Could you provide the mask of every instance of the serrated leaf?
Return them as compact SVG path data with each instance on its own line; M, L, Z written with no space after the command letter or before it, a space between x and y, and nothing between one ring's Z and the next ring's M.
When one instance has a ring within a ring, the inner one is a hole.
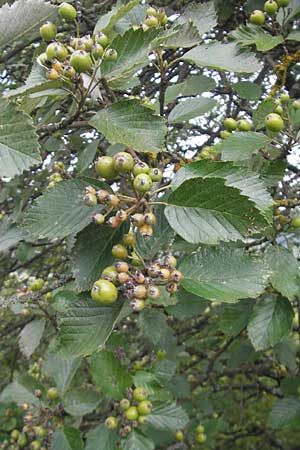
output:
M166 91L165 96L165 103L167 104L179 97L186 96L190 96L198 94L202 94L203 92L207 92L211 91L216 87L216 83L213 79L200 74L189 77L184 81L180 83L174 84L169 85Z
M292 30L286 38L288 40L293 40L299 42L300 40L300 30Z
M293 309L289 301L285 297L269 295L257 301L252 312L248 325L248 334L253 345L256 350L264 350L272 347L283 340L287 336L291 329L294 314Z
M101 399L101 395L94 390L90 389L76 388L78 389L73 389L63 397L63 406L65 411L69 414L76 417L81 417L94 411L98 405Z
M176 341L171 328L167 325L166 320L166 316L160 311L156 309L145 309L139 316L138 321L138 325L145 337L149 339L153 343L154 347L158 349L160 348L164 349L168 352L173 352L175 349Z
M189 99L180 102L174 107L169 115L168 120L169 123L178 123L186 121L201 116L210 111L218 104L216 100L210 98L202 97L198 97L196 98Z
M9 222L6 218L3 218L0 223L0 252L3 252L16 245L21 241L26 239L29 235L25 230L18 226Z
M204 299L200 298L197 296L188 292L181 287L176 295L177 301L176 305L168 306L166 309L167 313L174 316L177 320L185 320L202 314L207 307L209 303Z
M226 186L226 180L219 178L196 178L184 181L168 198L168 205L165 210L165 213L170 225L182 238L191 243L195 243L215 244L221 241L234 241L239 240L265 227L267 223L253 202L248 198L242 195L238 189L230 186Z
M146 14L147 6L145 5L139 4L136 6L128 12L116 23L114 28L118 34L123 34L132 26L139 26L144 20L146 16Z
M279 399L273 407L268 419L268 424L271 428L275 429L279 429L285 426L299 425L300 421L300 403L299 399L293 397L287 398Z
M250 101L257 101L260 97L262 94L262 87L259 85L249 81L241 81L239 82L234 84L233 87L236 91L239 96Z
M147 418L147 423L151 424L155 428L158 430L166 430L175 431L180 429L184 429L189 419L184 409L180 406L177 406L175 403L173 404L156 408L153 411Z
M84 447L84 445L80 435L80 430L66 426L60 429L59 429L54 433L52 442L51 446L51 450L82 450Z
M182 16L179 18L179 22L182 23L187 20L193 22L197 29L200 35L201 35L209 31L217 25L217 17L215 9L214 2L210 1L204 4L200 3L192 3L187 5Z
M224 44L222 43L214 43L212 44L202 44L186 53L181 59L194 64L199 67L207 67L222 71L226 71L240 73L252 73L261 69L261 65L253 53L239 53L237 46L233 43Z
M155 449L155 445L153 441L147 437L138 430L133 430L126 438L122 443L122 450L153 450Z
M264 122L266 115L274 111L274 104L272 100L266 100L262 102L258 105L258 106L254 111L252 116L255 129L260 129L264 127L265 126Z
M263 292L267 282L269 273L262 259L250 256L243 248L237 248L227 245L223 246L209 247L200 249L183 260L180 269L184 275L182 286L188 291L211 301L228 302L234 302L240 299L250 297L256 298Z
M247 326L249 318L251 314L254 304L253 300L244 299L235 304L230 304L222 305L220 322L219 323L219 328L226 334L232 336L236 336L241 330Z
M81 358L72 358L66 359L59 356L55 354L49 354L47 358L43 364L43 373L48 377L53 379L61 397L62 397L69 388L78 368L81 363Z
M35 396L33 390L29 389L29 387L22 384L21 381L16 380L11 383L6 385L0 395L0 402L14 402L19 405L26 403L34 405L38 405L40 401Z
M151 46L153 49L166 48L188 48L192 47L196 45L200 42L200 36L195 26L191 23L186 23L182 25L177 25L177 21L175 24L168 29L163 31L159 34L157 38L152 41Z
M140 0L130 0L128 3L121 6L115 6L107 13L99 18L94 29L94 33L101 31L105 33L108 33L112 31L116 23L138 4L140 3Z
M235 39L237 43L243 47L248 46L255 45L258 51L268 51L272 49L283 42L284 42L283 36L279 35L274 36L270 33L266 32L259 26L251 24L242 25L231 33L231 36Z
M119 243L121 240L122 236L128 227L125 225L119 228L114 229L106 225L99 226L95 224L91 224L83 230L77 235L74 251L74 258L75 262L73 271L77 285L80 290L89 290L94 282L99 279L102 271L106 266L110 265L114 260L111 253L111 249L113 245Z
M120 400L126 396L127 390L132 384L132 379L126 368L122 365L115 355L111 352L103 351L94 354L91 359L91 374L95 384L101 389L104 394L115 400Z
M93 183L79 179L75 179L58 183L55 187L48 189L43 195L39 197L25 215L25 229L35 236L52 239L65 237L71 234L76 234L88 225L92 220L92 216L104 207L100 205L93 207L86 206L83 201L84 188Z
M36 319L26 324L20 333L19 338L19 345L21 350L24 355L28 358L32 355L38 346L40 342L45 328L46 322L44 319Z
M30 118L17 110L15 105L10 103L2 97L0 100L0 121L1 125L0 132L0 177L13 177L18 174L21 174L24 170L41 163L41 159L39 151L39 145L36 130Z
M80 174L87 170L94 160L97 151L98 143L97 141L93 141L85 147L85 149L79 154L78 161L76 167L77 172Z
M253 154L257 152L270 142L270 138L265 135L261 133L253 132L237 132L228 137L222 144L221 148L222 154L222 160L240 161L250 159Z
M87 436L86 445L84 450L92 450L99 449L99 443L101 443L101 450L114 450L117 448L118 436L117 432L115 430L111 430L107 429L104 424L102 424L88 432Z
M284 296L291 300L296 296L300 294L300 268L297 260L291 251L281 246L271 246L266 253L266 260L271 272L270 281L273 287Z
M11 5L5 4L0 10L0 47L11 44L16 41L22 41L23 44L29 41L35 37L39 36L39 27L47 21L53 21L57 16L57 8L44 0L17 0Z
M148 108L141 106L139 102L135 100L127 100L118 102L98 112L90 121L89 124L102 133L111 144L121 143L139 152L160 152L164 150L165 146L164 142L167 129L163 118L156 115Z
M118 319L121 309L120 302L112 307L106 307L98 306L97 303L87 298L81 297L74 305L66 310L59 318L59 329L57 349L62 356L69 357L79 356L93 353L95 351L102 348L110 335Z

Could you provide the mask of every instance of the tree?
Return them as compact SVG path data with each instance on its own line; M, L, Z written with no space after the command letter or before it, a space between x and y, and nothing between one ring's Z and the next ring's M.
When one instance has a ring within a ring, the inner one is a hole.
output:
M85 450L274 449L297 450L300 416L299 337L300 333L299 232L300 227L299 166L299 32L300 8L298 0L238 1L155 1L151 6L137 0L52 2L41 0L16 0L0 8L1 80L0 172L1 184L0 259L1 313L0 448L19 449Z

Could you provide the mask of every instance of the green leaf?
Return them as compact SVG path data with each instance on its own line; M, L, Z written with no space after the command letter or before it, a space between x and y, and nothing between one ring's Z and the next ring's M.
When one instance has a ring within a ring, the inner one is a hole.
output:
M49 354L47 358L43 364L43 374L55 381L55 384L58 389L61 398L69 388L74 377L81 363L81 358L70 358L68 359L62 358L56 354Z
M184 429L189 419L184 409L180 406L177 406L174 402L173 404L156 408L153 411L147 418L147 423L151 424L155 428L158 430L165 430L176 431L182 429Z
M81 417L94 411L98 405L101 399L100 394L95 391L91 389L77 388L78 389L73 389L63 397L63 406L65 411L69 414L73 416Z
M237 43L243 47L247 46L256 45L257 51L268 51L281 44L284 40L283 36L279 35L275 36L265 31L259 26L249 24L246 25L242 25L231 33L231 36L235 39Z
M172 124L173 123L179 123L184 121L188 121L193 118L201 116L210 111L218 104L216 100L210 98L202 97L197 97L199 98L194 98L179 102L172 110L168 118L168 122Z
M112 246L120 242L123 234L129 228L125 225L119 228L114 229L106 225L99 226L95 224L91 224L79 233L76 238L76 242L74 250L74 256L75 262L73 270L77 285L80 290L89 290L94 282L99 279L102 271L106 266L111 265L114 260L111 253Z
M118 319L122 305L118 303L112 307L106 307L98 306L97 303L87 298L82 297L71 307L66 310L59 318L58 350L61 355L66 357L75 356L79 356L93 353L96 350L102 348L110 335Z
M190 96L198 94L202 94L204 92L208 92L214 90L216 86L215 80L206 76L200 74L198 75L194 75L188 78L184 81L180 83L174 84L169 85L166 91L165 96L165 103L167 104L179 97Z
M25 215L25 229L35 236L52 239L65 237L71 234L75 234L87 226L92 220L92 216L104 207L100 205L93 207L86 206L83 201L83 194L85 187L93 183L83 180L75 179L58 183L55 187L49 189L34 202L33 206L29 209Z
M200 40L199 34L195 26L191 23L186 23L183 25L177 25L177 21L175 24L166 30L160 33L158 37L152 41L151 46L153 49L168 48L189 48L194 46L198 44Z
M93 141L85 147L85 149L80 153L76 167L77 170L79 174L82 174L85 170L89 168L89 166L93 163L97 151L98 143L97 141Z
M300 30L292 30L286 38L288 40L293 40L299 42L300 42Z
M156 115L148 108L141 106L139 102L135 100L127 100L118 102L100 111L91 119L89 123L106 137L111 144L121 143L139 152L160 152L164 150L165 146L165 137L167 129L163 118Z
M166 207L165 212L167 218L172 228L184 239L188 242L195 243L215 244L221 241L237 241L266 226L266 221L250 199L242 195L237 188L226 186L226 180L219 178L196 178L188 180L183 183L169 196L168 201L169 206Z
M142 332L144 336L150 340L156 349L164 349L168 352L173 352L176 345L176 341L171 328L167 325L166 320L166 316L160 311L156 309L145 309L139 316L138 321L138 325Z
M264 350L274 346L285 338L291 329L293 318L293 309L289 301L285 297L269 295L259 300L258 300L254 307L253 311L248 324L248 334L253 345L256 350Z
M46 322L44 319L36 319L26 324L20 333L19 338L19 345L21 350L24 355L28 358L32 355L38 346L40 342L45 328Z
M222 152L222 159L225 160L240 161L250 159L253 154L257 152L270 142L270 138L265 135L261 133L251 132L236 132L227 138L222 144L221 150Z
M183 24L186 21L191 21L196 27L200 35L201 35L209 31L217 25L217 17L213 1L210 1L204 4L200 3L192 3L187 5L182 16L179 18L179 22Z
M120 34L124 34L131 26L136 26L134 25L140 26L140 25L144 20L146 16L146 12L148 6L139 4L133 8L128 12L116 23L114 28L116 32Z
M101 31L105 33L108 33L112 31L116 23L138 4L140 3L140 0L132 0L127 3L121 6L116 6L111 9L111 11L100 17L97 22L94 31L94 33Z
M249 81L241 81L233 85L233 87L236 91L237 93L240 97L250 101L257 101L260 97L262 94L262 87L259 85Z
M132 379L126 368L122 365L115 355L111 352L103 351L93 355L91 359L91 373L94 383L101 389L104 394L115 400L120 400L126 396L127 390L132 384Z
M266 115L274 111L274 104L272 100L266 100L262 102L258 105L258 106L254 111L252 116L255 129L260 129L264 127L265 126L264 122Z
M20 380L16 380L11 383L6 385L0 395L0 402L14 402L19 405L23 403L27 403L29 404L38 406L40 402L34 394L34 389L30 389L30 387L23 384L21 378Z
M185 258L180 266L180 270L185 274L181 285L188 291L211 301L228 302L234 302L240 299L250 297L254 298L258 296L263 292L267 282L269 273L262 259L250 256L243 248L235 248L228 245L223 246L201 248L196 252Z
M177 301L176 305L169 306L165 309L169 315L173 315L176 319L181 320L185 320L194 317L198 316L204 312L208 305L207 301L195 295L188 292L181 287L176 295Z
M233 43L224 44L220 43L214 43L212 44L202 44L199 46L194 48L185 54L182 59L191 63L199 67L206 67L215 69L221 71L226 71L240 73L252 73L261 69L261 65L258 61L254 54L245 52L239 54L237 46Z
M300 295L300 268L297 260L291 251L281 246L271 246L266 253L266 260L271 272L270 281L274 289L275 289L290 300L293 300L295 296Z
M0 177L13 177L18 174L20 174L25 170L33 166L41 163L38 140L35 127L34 127L30 118L17 110L15 105L10 103L2 97L0 100L0 120L1 124L0 135Z
M51 448L51 450L83 450L84 446L83 442L80 435L80 430L66 426L54 432Z
M99 426L88 432L87 436L86 445L84 450L92 450L99 449L99 443L101 443L101 450L116 450L117 446L118 439L118 435L116 431L107 429L104 424L99 425Z
M155 449L155 445L153 441L147 437L138 430L133 430L126 438L122 443L122 450L153 450Z
M0 47L11 44L16 41L20 41L24 44L39 36L39 27L47 21L54 21L57 16L57 8L50 4L50 2L46 2L43 0L17 0L11 5L5 4L0 10Z
M0 252L4 252L17 244L21 241L26 239L29 235L25 230L14 224L10 224L9 220L5 218L0 221Z
M273 407L268 419L268 424L271 428L275 429L279 429L285 426L299 426L300 420L300 400L296 398L290 397L292 398L287 398L279 399Z
M290 0L288 7L289 8L280 8L277 15L276 14L276 19L281 26L282 26L284 22L285 26L300 14L300 5L298 0Z
M226 334L231 336L235 336L239 334L241 330L247 326L249 318L253 308L254 304L253 300L244 299L235 304L227 304L222 305L221 314L221 319L219 325L220 330Z

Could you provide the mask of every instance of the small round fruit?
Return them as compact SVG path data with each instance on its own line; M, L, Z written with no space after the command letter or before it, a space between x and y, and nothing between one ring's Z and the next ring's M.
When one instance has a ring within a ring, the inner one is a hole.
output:
M153 225L156 223L156 217L153 212L149 212L144 215L144 223L148 224Z
M153 235L154 231L151 225L147 224L144 224L143 226L139 228L140 233L143 238L146 239L150 239Z
M119 259L126 259L128 256L128 252L126 247L121 244L118 244L114 245L111 252L113 257Z
M59 61L55 59L55 60L52 61L52 68L56 70L59 74L60 71L61 73L63 69L63 64Z
M168 269L164 268L160 268L159 273L159 277L163 280L169 280L171 275L170 271Z
M68 52L65 46L58 42L52 42L47 46L46 51L47 58L50 62L54 59L58 59L59 61L63 61L67 58L68 54Z
M153 285L149 285L147 291L147 296L151 299L158 299L160 297L161 293L160 288L157 286Z
M32 291L38 291L42 289L45 283L43 279L36 279L30 283L29 288Z
M53 68L47 70L47 79L53 81L58 79L59 77L59 73Z
M99 189L96 194L98 202L104 204L102 203L106 203L110 195L108 191L103 189Z
M291 0L277 0L278 6L281 7L287 7L289 5L290 1Z
M148 396L148 394L147 390L143 387L136 387L133 392L133 396L134 400L138 401L139 402L146 400L147 400Z
M276 106L275 111L275 113L280 114L278 115L282 116L284 111L281 105L277 105L279 106Z
M199 434L204 433L205 429L203 425L199 424L201 425L198 425L196 429L196 433Z
M77 16L77 12L75 8L69 3L63 2L59 7L58 11L60 16L65 20L69 22L71 22L75 20Z
M197 442L200 444L202 444L206 442L206 435L203 433L199 433L197 436Z
M146 15L149 16L157 16L158 12L157 11L154 7L148 7L146 10Z
M250 23L260 26L264 24L265 22L265 16L263 12L264 11L259 10L255 10L251 13L250 18Z
M123 272L127 273L129 271L129 267L128 263L127 263L123 261L118 261L115 265L115 270L119 273L125 273Z
M231 136L231 133L229 131L225 130L224 130L220 132L220 137L224 140Z
M271 113L267 115L265 119L265 124L267 129L273 132L279 132L284 128L284 124L283 120L280 115L279 115L275 113Z
M166 287L167 292L169 292L171 294L173 294L177 292L178 288L178 286L176 282L173 282L169 283Z
M46 437L48 435L48 431L45 427L41 426L36 426L34 429L35 433L37 437L42 438Z
M300 227L300 215L295 217L294 217L292 221L292 225L293 227L298 228Z
M48 60L46 52L44 52L40 54L37 59L40 64L44 65L46 64Z
M111 281L112 283L116 282L118 273L117 268L114 266L108 266L102 271L101 276L102 278L106 280Z
M130 401L126 398L125 398L121 400L120 403L120 407L122 410L126 410L129 409L130 405Z
M152 168L151 170L150 168L149 175L150 177L153 182L158 182L162 180L163 175L162 171L158 168Z
M147 290L145 286L143 285L138 285L134 287L133 292L133 296L136 298L141 299L145 299L147 295Z
M158 18L153 15L148 16L144 21L144 24L148 26L149 27L157 27L159 23Z
M111 48L107 49L106 49L103 56L103 59L107 61L111 61L113 62L117 60L118 56L118 54L116 50Z
M113 195L115 194L110 194L107 199L107 204L112 207L115 208L118 206L119 206L120 201L118 197L119 196ZM120 219L122 219L118 216L120 215L116 216ZM126 221L126 218L125 219Z
M177 431L175 435L175 438L177 442L182 442L184 440L184 436L182 431Z
M134 214L132 217L131 217L133 225L138 227L142 227L140 226L144 225L144 215L139 213Z
M86 193L83 198L85 205L90 206L95 206L97 203L97 199L96 195L95 195L91 193Z
M134 160L132 156L129 153L125 152L118 152L114 157L114 167L117 172L124 173L128 172L132 170L134 166Z
M152 409L152 403L148 400L144 400L140 402L137 407L138 411L139 414L144 415L149 415L151 413Z
M93 216L93 222L98 225L101 225L105 223L105 216L103 214L99 213L98 213Z
M91 50L91 54L96 60L102 57L104 52L104 48L98 43L94 43L96 44L93 44Z
M226 118L223 123L224 126L227 131L232 131L236 130L237 126L237 121L233 118Z
M145 163L141 161L137 163L134 166L132 171L134 176L138 176L136 175L143 173L148 173L150 169L148 165L148 164Z
M94 284L91 292L91 296L93 300L101 304L105 305L109 305L113 303L117 300L118 295L118 291L114 284L111 282L107 280L103 279L98 279Z
M70 61L70 65L74 68L76 72L81 73L86 72L90 69L92 65L92 61L90 56L86 51L82 50L76 50L71 56Z
M267 0L264 5L264 9L267 14L271 16L275 15L278 9L278 5L276 1L274 0Z
M76 71L75 70L72 66L69 65L65 65L63 69L63 73L62 71L64 77L71 79L76 75Z
M136 243L136 239L134 234L132 233L128 233L124 235L122 240L125 246L131 246L129 247L135 246Z
M298 110L299 108L300 110L300 101L298 100L294 100L296 101L293 101L292 105L294 109Z
M114 216L112 216L107 220L107 224L112 228L116 228L119 227L121 223L118 217Z
M239 132L240 131L246 132L251 131L252 125L250 121L246 119L240 119L237 124Z
M145 301L140 299L134 299L130 302L131 308L132 306L133 311L138 312L142 311L145 307Z
M40 29L40 34L43 40L44 40L47 42L51 41L56 38L55 37L57 33L57 27L51 22L47 22L41 26Z
M40 441L36 440L34 441L32 441L30 445L30 448L33 450L40 450L41 446L42 445Z
M105 427L110 430L116 429L118 423L116 418L112 416L108 417L105 421Z
M158 350L157 350L156 354L157 358L161 360L166 358L167 354L167 353L164 349L160 349Z
M183 279L183 275L181 271L177 270L173 270L171 273L171 280L178 282L179 282Z
M58 391L56 387L52 387L47 390L47 398L51 400L57 400L59 396Z
M20 435L18 439L17 444L20 446L18 447L24 448L27 444L28 441L27 438L26 434L20 434Z
M117 278L117 282L122 285L128 282L130 278L129 274L125 272L120 272L122 273L118 273Z
M140 415L138 418L138 422L140 425L144 425L147 421L147 416L145 415Z
M102 46L102 47L106 47L108 45L109 41L107 35L102 32L98 32L95 37L95 42L96 42Z
M283 104L285 104L289 102L290 98L290 97L288 93L284 93L280 95L280 102Z
M13 439L15 441L17 441L19 437L20 433L17 429L15 429L11 432L10 436L12 440Z
M128 420L130 421L134 421L138 419L138 412L137 407L133 406L131 406L125 411L125 415Z
M84 44L85 48L85 50L89 52L94 44L94 42L90 35L86 35L82 37L81 40Z
M140 193L144 193L148 191L152 188L152 180L150 176L147 174L143 173L138 175L134 178L133 185L135 190Z

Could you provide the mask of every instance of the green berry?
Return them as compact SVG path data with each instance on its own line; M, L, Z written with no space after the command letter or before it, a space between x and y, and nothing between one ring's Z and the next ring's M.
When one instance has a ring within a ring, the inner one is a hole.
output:
M138 418L138 422L140 425L144 425L147 421L147 416L145 415L140 415Z
M70 61L70 65L74 68L76 72L81 73L86 72L90 69L92 65L92 61L90 56L86 51L82 50L76 50L71 56Z
M148 7L146 10L146 15L149 16L157 16L158 14L157 10L153 7Z
M235 119L231 118L226 118L223 123L224 126L227 131L232 131L236 130L237 126L237 121Z
M150 168L149 175L150 177L153 182L158 182L162 180L163 175L162 171L158 168L152 168L151 170Z
M95 194L90 193L86 193L84 196L83 201L84 199L84 204L88 206L95 206L97 203L97 198Z
M41 446L41 442L37 440L33 441L32 441L30 445L30 448L33 450L40 450Z
M290 98L290 97L288 93L284 93L280 95L280 99L281 103L285 104L289 102Z
M86 35L82 37L81 40L83 43L85 47L85 50L89 52L94 44L94 42L90 35Z
M117 281L117 277L118 273L117 268L114 266L108 266L102 271L101 276L104 280L105 279L114 283Z
M252 127L252 123L248 120L246 119L242 119L237 122L238 130L241 131L246 132L250 131Z
M197 442L200 444L202 444L206 442L206 435L203 433L199 433L197 436Z
M18 439L17 444L20 446L18 447L24 448L27 444L28 442L26 434L22 434L24 433L20 434Z
M106 179L115 179L117 176L117 171L116 171L114 166L115 162L114 158L109 156L102 156L96 161L95 168L96 172L102 177Z
M125 398L121 400L120 403L120 407L122 410L126 410L129 409L130 405L130 401L127 399Z
M128 256L128 252L126 247L121 244L117 244L113 246L112 251L112 256L117 259L126 259Z
M10 435L12 440L16 441L18 440L20 433L17 429L14 429L11 433Z
M203 425L199 424L201 425L198 425L196 429L196 433L199 434L204 433L205 429Z
M109 305L113 303L117 300L118 294L118 293L117 289L113 283L107 280L103 279L98 279L94 284L91 292L91 296L93 300L101 304L105 305Z
M128 420L130 421L134 421L138 419L138 412L137 407L133 406L131 406L125 411L125 415Z
M47 429L42 426L36 426L34 430L37 437L42 438L46 437L48 434L48 433Z
M58 59L59 61L63 61L67 58L68 54L68 52L65 46L60 43L56 42L53 42L47 46L46 51L47 58L50 62L54 59Z
M75 70L72 66L68 65L66 65L65 67L64 65L63 72L63 76L65 76L67 78L71 79L76 75L76 71Z
M220 137L224 140L231 136L231 133L229 131L225 130L224 130L220 132Z
M105 424L106 428L110 429L111 430L116 429L118 423L116 418L112 416L108 417L105 421Z
M40 64L44 65L46 64L48 60L46 52L44 52L40 54L37 59Z
M116 50L111 48L107 49L106 49L103 56L103 59L107 61L111 61L113 62L117 60L118 56L118 54Z
M282 116L284 111L281 105L277 105L279 106L276 106L275 111L275 113L280 114L278 115Z
M102 57L104 52L104 48L98 43L94 43L91 49L91 54L96 60Z
M149 27L157 27L159 23L158 18L153 15L148 16L144 21L144 24L148 26Z
M125 152L118 152L114 157L114 167L117 172L124 173L128 172L132 170L134 166L134 160L132 156L129 153Z
M182 442L184 440L184 436L182 431L177 431L175 435L175 438L177 442Z
M104 224L106 219L104 215L100 213L98 213L93 216L93 220L95 224L100 225Z
M139 402L146 400L147 400L148 396L148 394L147 390L143 387L136 387L133 392L133 396L134 400L138 401Z
M58 391L56 387L52 387L48 389L47 394L47 398L51 400L57 400L59 396Z
M147 174L143 173L138 175L134 178L133 185L135 191L142 193L144 193L148 191L152 188L152 180L150 176Z
M264 24L265 22L265 16L263 12L264 11L259 10L255 10L251 13L250 18L250 23L260 26Z
M265 124L268 130L272 131L273 132L279 132L284 128L284 124L283 120L280 115L279 115L275 113L270 113L272 114L268 114L265 119Z
M295 217L294 217L292 221L292 225L293 227L298 228L300 227L300 215Z
M77 16L77 12L75 8L69 3L64 2L59 6L59 10L58 11L60 16L65 20L69 22L71 22L75 20Z
M108 45L109 41L107 35L102 32L97 32L95 38L95 42L96 42L102 46L102 47L106 47Z
M125 246L134 247L136 243L136 239L134 234L132 233L128 233L124 235L122 240Z
M150 168L149 168L148 164L145 163L140 161L141 162L136 163L134 166L132 171L134 176L137 176L138 174L145 173L149 173Z
M148 400L144 400L140 402L137 407L138 411L139 414L144 415L149 415L151 413L152 409L152 403Z
M33 280L29 286L29 289L32 291L38 291L42 289L45 283L43 279L35 279L34 282Z
M275 15L278 9L278 5L276 1L274 0L267 0L264 5L264 9L267 14L271 16Z
M300 101L298 100L294 100L296 101L293 101L292 105L294 109L298 110L299 108L300 110Z
M48 41L46 42L51 41L54 39L55 39L57 32L57 27L51 22L47 22L41 26L40 29L40 34L43 40Z

